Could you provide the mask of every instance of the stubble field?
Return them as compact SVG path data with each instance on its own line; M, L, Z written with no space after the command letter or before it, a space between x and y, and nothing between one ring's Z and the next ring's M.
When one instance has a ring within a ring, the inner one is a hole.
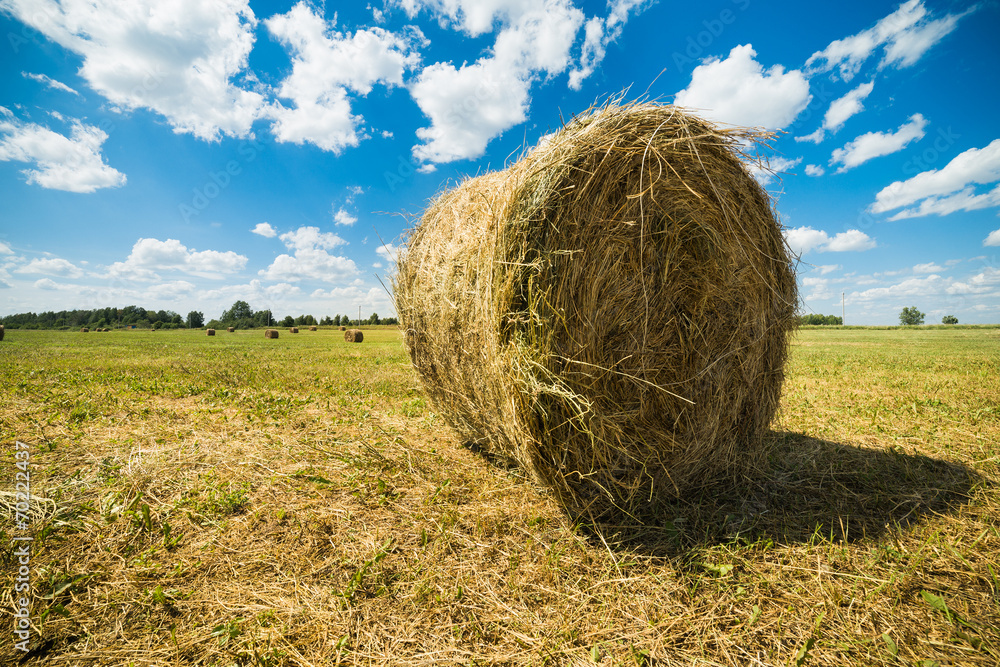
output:
M466 448L426 404L395 329L366 330L364 343L352 345L328 327L265 341L262 332L140 331L100 333L9 331L0 346L0 496L5 512L0 539L0 664L50 665L874 665L1000 665L1000 328L934 328L916 329L803 329L795 337L783 400L765 465L738 482L705 480L705 488L667 505L656 526L579 526L521 473ZM19 545L30 535L30 654L14 648ZM15 522L18 441L30 455L32 519L24 531Z

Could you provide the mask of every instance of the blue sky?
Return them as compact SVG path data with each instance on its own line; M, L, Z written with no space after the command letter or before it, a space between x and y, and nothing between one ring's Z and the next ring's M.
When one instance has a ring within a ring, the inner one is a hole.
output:
M893 324L903 306L916 305L932 323L951 313L964 323L1000 322L1000 76L1000 5L994 0L979 3L934 1L813 3L728 0L695 3L555 0L392 0L382 3L320 4L231 0L113 1L0 0L0 313L132 305L217 316L238 298L280 314L394 313L383 285L401 236L435 194L466 176L496 168L589 105L622 92L686 106L715 121L781 131L765 155L777 176L757 172L772 194L789 243L800 254L799 277L804 312L840 313L844 293L848 324Z

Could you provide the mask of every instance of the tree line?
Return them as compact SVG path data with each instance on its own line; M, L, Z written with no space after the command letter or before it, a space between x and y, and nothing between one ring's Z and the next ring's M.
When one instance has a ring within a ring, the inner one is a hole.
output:
M393 325L398 324L398 318L380 318L376 312L364 320L352 319L347 315L326 316L318 320L313 315L285 316L279 319L269 310L253 311L247 302L241 300L235 302L231 308L224 310L220 317L210 320L206 325L204 313L199 311L190 311L185 319L175 311L147 309L133 305L122 308L105 308L21 313L0 317L0 322L8 329L45 329L68 330L84 327L95 328L136 328L151 329L204 328L246 328L324 325L328 326Z

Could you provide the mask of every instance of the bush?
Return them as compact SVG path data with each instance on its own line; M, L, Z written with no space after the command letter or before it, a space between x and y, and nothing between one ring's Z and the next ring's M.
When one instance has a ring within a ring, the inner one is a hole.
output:
M959 322L958 318L952 315L947 315L942 318L942 324L958 324Z

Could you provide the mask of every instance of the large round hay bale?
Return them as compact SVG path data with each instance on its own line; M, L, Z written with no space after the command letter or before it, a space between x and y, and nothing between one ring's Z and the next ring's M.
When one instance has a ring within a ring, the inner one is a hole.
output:
M340 331L346 331L347 329L347 327L345 326L340 326Z
M466 440L517 462L538 481L550 486L567 509L594 517L650 516L658 501L742 468L760 447L778 405L797 296L792 260L766 193L748 171L740 151L761 137L749 130L719 128L674 107L647 103L624 106L607 105L576 118L505 170L469 179L434 200L409 238L394 281L396 306L409 353L431 403Z
M216 333L215 329L207 329L206 332L207 336L214 336L217 334Z
M3 325L0 325L0 341L2 341L4 337L5 333L5 330Z
M89 328L87 327L82 327L80 331L83 333L87 333L89 332Z
M265 338L271 339L275 339L279 338L279 331L272 329L267 329L265 332Z
M227 327L227 331L228 333L232 333L235 332L235 328L233 327Z
M310 325L312 326L309 326L309 331L317 331L318 329L318 327L314 325Z
M345 341L352 343L358 343L363 342L363 332L358 329L349 329L345 331Z
M289 330L290 333L299 333L299 329L296 327L290 327Z

